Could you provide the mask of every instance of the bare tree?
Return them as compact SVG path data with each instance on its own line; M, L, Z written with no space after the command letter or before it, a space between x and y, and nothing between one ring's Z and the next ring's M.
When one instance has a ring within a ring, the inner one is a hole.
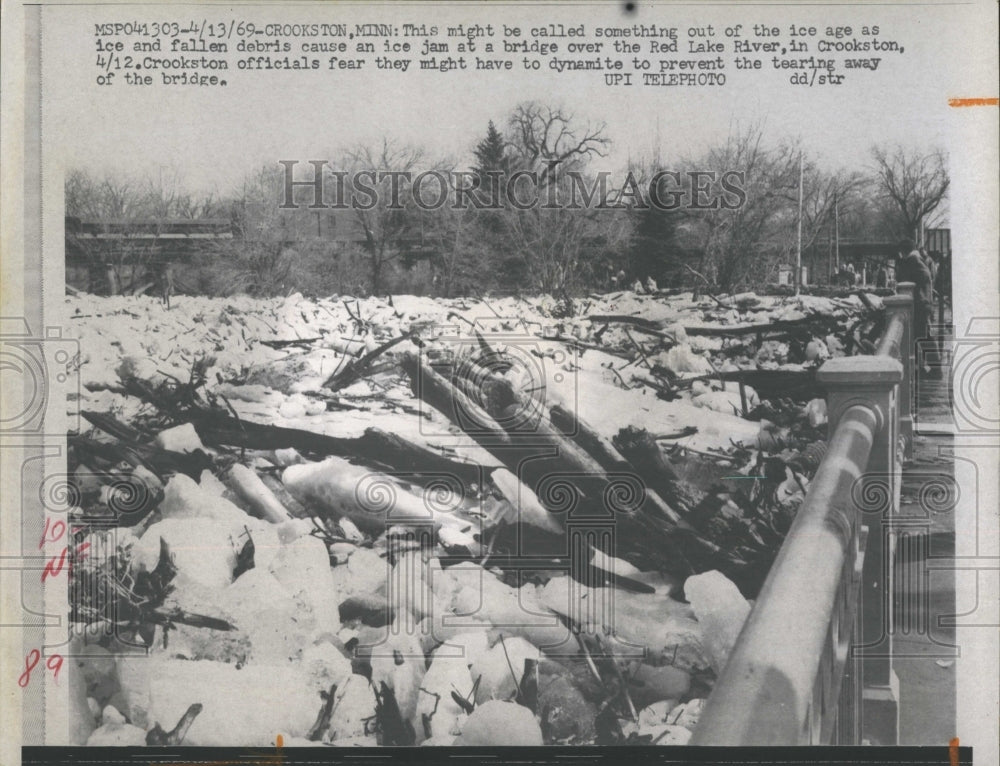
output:
M486 277L490 272L491 243L486 235L491 228L485 217L496 211L485 211L469 203L473 187L465 182L465 178L455 173L456 163L450 160L441 163L442 174L449 179L447 202L433 210L419 211L423 240L429 251L428 259L433 273L433 286L436 293L444 297L449 297L468 290L470 285L485 287Z
M612 142L605 134L606 124L578 124L573 115L561 109L536 102L524 102L516 107L508 120L509 128L508 145L512 152L514 163L521 169L536 170L539 174L539 185L544 187L560 178L566 171L578 169L594 156L604 157Z
M764 141L764 130L760 123L744 129L736 128L722 145L711 150L692 167L715 173L707 194L700 194L686 210L690 223L700 234L702 257L697 272L727 290L745 281L765 278L774 262L788 251L790 230L796 223L797 192L799 180L799 153L796 146L769 146ZM715 203L722 195L721 179L726 172L742 173L742 188L746 196L740 205L730 206Z
M371 292L376 293L382 288L385 268L403 253L406 240L420 234L420 223L415 211L412 186L415 175L424 169L425 152L420 148L397 144L384 137L378 146L361 145L347 152L345 166L347 171L346 190L353 199L352 214L362 240L362 248L369 265ZM429 190L433 182L428 182Z
M213 245L209 270L213 284L207 285L208 291L228 293L243 292L252 295L266 296L280 293L287 287L294 257L293 246L301 239L294 215L279 207L283 185L283 176L275 166L266 165L244 177L239 193L229 202L233 239L219 240Z
M812 247L820 234L830 226L837 206L848 207L853 205L859 192L864 188L865 180L861 173L844 171L830 172L825 170L807 158L803 169L802 244L803 250Z
M225 212L223 203L211 193L204 195L195 195L186 190L181 172L174 166L160 166L155 182L151 176L141 187L141 194L147 201L147 212L150 216L163 219L179 219L192 220L223 216Z
M793 187L775 190L785 201L785 209L777 218L777 225L773 227L772 237L785 258L791 260L798 246L798 223L799 183L801 183L802 200L801 213L801 245L803 254L813 248L822 233L832 233L836 209L841 214L856 207L860 196L866 185L866 179L861 173L844 171L831 172L822 167L795 145L788 145L783 150L794 158L801 157L802 166L801 179L795 179ZM770 279L774 275L768 271L766 277Z
M596 251L605 249L607 240L617 235L618 230L609 220L609 212L562 205L546 206L550 198L572 199L572 185L589 182L581 176L592 158L605 156L611 144L604 124L583 123L561 108L534 102L526 102L516 106L509 118L506 139L510 172L528 171L534 173L531 190L506 190L525 198L538 197L538 204L512 205L508 196L496 235L500 238L501 266L510 282L527 282L518 286L558 294L582 282L589 262ZM581 175L576 181L569 176L570 170Z
M906 150L899 146L892 149L877 146L872 149L876 175L881 193L891 204L898 216L898 234L912 237L917 241L922 241L924 229L930 217L945 202L950 184L944 152L937 149L924 153Z

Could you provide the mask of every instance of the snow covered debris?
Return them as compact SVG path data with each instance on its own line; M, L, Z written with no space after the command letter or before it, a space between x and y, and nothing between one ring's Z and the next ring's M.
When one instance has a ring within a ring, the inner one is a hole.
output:
M684 586L686 595L702 629L702 640L716 674L721 672L750 611L750 605L731 581L719 572L712 571L687 578Z
M863 348L869 300L757 295L667 295L650 281L629 291L569 301L549 296L443 300L411 296L308 299L299 294L275 299L179 297L169 311L152 298L72 296L65 305L81 349L81 392L67 406L84 426L71 436L71 475L81 500L73 518L100 518L103 525L83 530L91 554L77 566L73 620L85 628L125 614L138 654L117 650L82 664L74 688L74 738L90 744L140 745L161 739L195 710L181 745L272 745L279 733L288 745L527 745L596 742L598 710L612 709L626 738L634 733L660 745L685 743L749 613L748 595L766 572L775 529L787 529L823 443L827 413L813 374L823 360ZM611 478L641 474L644 483L617 519L614 549L592 537L582 551L587 586L565 568L571 522L596 519L618 494ZM142 484L143 506L118 514L114 484L124 480ZM562 508L538 477L571 475ZM461 418L481 409L495 425L490 441ZM539 568L511 566L527 545ZM544 471L522 459L546 449ZM421 385L429 379L444 381L436 396ZM692 528L677 536L675 514ZM682 544L700 537L697 557Z

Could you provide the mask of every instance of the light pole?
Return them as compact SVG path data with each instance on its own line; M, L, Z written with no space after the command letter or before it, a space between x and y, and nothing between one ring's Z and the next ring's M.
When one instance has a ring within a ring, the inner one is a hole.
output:
M802 278L802 222L803 200L803 154L800 149L799 187L798 208L798 223L797 246L796 269L795 285L796 285L795 293L796 297L800 294Z

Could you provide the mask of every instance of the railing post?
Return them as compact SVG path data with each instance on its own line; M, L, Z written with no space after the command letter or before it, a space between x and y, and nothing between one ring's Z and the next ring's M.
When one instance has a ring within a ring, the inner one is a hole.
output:
M857 466L858 476L851 491L851 500L859 515L858 522L868 528L859 597L857 628L848 661L856 664L863 687L859 714L862 737L873 744L892 745L898 743L898 680L892 668L892 569L893 551L892 518L899 506L900 476L896 407L903 370L903 363L885 356L862 356L831 359L819 369L817 380L828 392L829 433L834 433L842 414L854 405L866 406L876 414L878 427L867 466Z
M906 460L912 460L913 438L913 412L914 408L913 395L914 353L913 324L913 283L903 283L898 287L902 290L896 295L884 298L883 302L888 320L895 314L901 315L904 327L899 354L903 369L903 377L900 383L898 402L899 424L899 434L903 441L904 456ZM905 292L902 288L909 288Z

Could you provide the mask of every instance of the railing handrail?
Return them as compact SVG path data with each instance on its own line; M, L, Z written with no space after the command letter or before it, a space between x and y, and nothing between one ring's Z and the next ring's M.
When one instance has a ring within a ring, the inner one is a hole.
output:
M878 426L878 414L863 405L854 405L842 416L823 459L745 625L701 717L691 744L734 745L772 745L801 743L809 719L814 687L848 550L856 533L851 491L866 466Z
M893 313L890 318L885 330L876 347L876 354L882 356L888 356L895 359L900 359L904 341L905 329L905 319L903 315L899 313Z

